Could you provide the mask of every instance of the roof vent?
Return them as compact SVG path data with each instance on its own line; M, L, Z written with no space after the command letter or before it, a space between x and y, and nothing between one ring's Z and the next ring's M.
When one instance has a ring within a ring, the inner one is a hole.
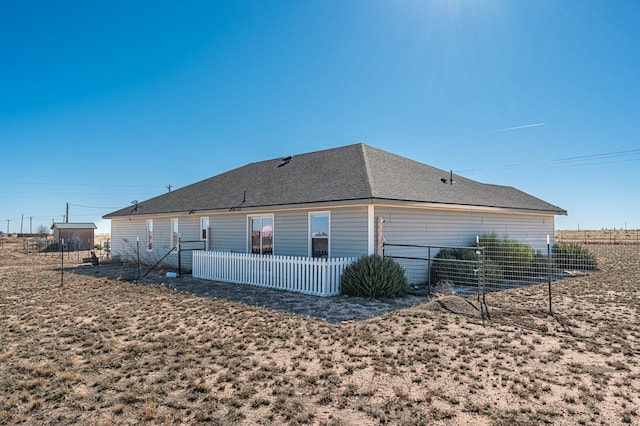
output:
M293 156L289 156L282 158L281 162L278 166L278 167L282 167L282 166L286 165L292 160Z
M452 169L450 172L449 179L443 178L440 179L442 183L453 185L455 182L454 178L453 180L453 176Z

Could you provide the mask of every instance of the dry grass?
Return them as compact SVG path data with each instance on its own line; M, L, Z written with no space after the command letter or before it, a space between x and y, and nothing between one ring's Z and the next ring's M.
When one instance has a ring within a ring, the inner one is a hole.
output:
M492 319L483 323L469 304L452 296L366 321L333 324L214 299L203 299L157 287L67 273L62 288L56 257L25 256L5 245L0 253L0 423L113 424L125 423L290 424L358 425L377 424L640 424L640 253L600 259L601 271L554 283L556 318L546 315L546 286L534 286L487 296ZM466 313L455 315L444 308Z
M555 230L555 237L556 241L575 242L586 244L640 244L640 229L622 230L623 229L613 230Z

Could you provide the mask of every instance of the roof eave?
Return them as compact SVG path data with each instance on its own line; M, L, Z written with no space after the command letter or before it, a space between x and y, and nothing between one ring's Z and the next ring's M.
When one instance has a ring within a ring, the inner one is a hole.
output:
M217 214L226 213L248 213L258 211L268 211L307 208L325 208L329 206L342 207L357 204L370 204L393 205L401 207L415 207L442 210L450 210L481 211L507 213L556 215L567 215L567 211L560 208L554 209L542 209L519 207L511 207L484 205L475 205L407 200L390 199L371 197L353 198L336 200L260 205L249 205L195 210L197 209L144 213L140 211L118 214L113 213L103 216L103 219L114 219L140 217L157 217L161 216Z

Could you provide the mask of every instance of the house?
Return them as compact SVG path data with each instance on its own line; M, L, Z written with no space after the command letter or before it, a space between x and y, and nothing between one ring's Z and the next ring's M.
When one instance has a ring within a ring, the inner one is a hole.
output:
M514 238L544 238L554 234L554 215L566 215L565 210L511 187L480 183L364 144L353 145L252 163L108 214L103 217L111 220L112 255L134 259L138 250L143 260L154 263L166 255L164 262L177 264L179 253L187 270L191 265L191 251L177 250L178 240L192 248L240 253L330 258L351 257L377 253L382 231L387 242L441 246L457 246L466 244L478 234L491 231Z
M94 233L97 228L94 223L53 223L50 229L53 229L53 241L61 245L63 242L67 250L91 250L94 246Z

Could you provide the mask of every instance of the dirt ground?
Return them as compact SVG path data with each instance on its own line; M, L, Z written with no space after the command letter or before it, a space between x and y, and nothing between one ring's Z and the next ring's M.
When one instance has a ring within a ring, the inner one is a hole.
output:
M529 424L640 424L640 250L601 250L599 271L553 283L553 316L548 315L547 284L487 295L490 320L480 318L477 300L447 296L364 320L337 323L216 298L201 298L162 286L136 284L122 279L67 271L61 276L59 257L21 254L5 243L0 250L0 423L55 424L321 424L325 425L422 424L524 425Z

